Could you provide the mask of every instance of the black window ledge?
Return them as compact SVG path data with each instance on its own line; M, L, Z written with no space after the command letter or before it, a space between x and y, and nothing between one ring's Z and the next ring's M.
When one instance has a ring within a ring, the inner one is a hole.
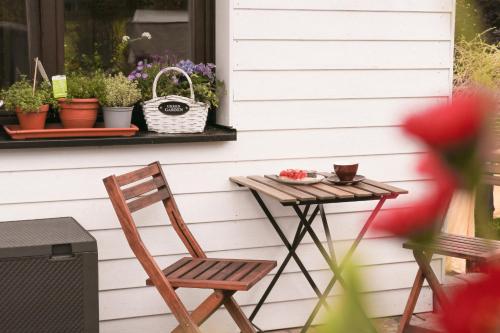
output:
M181 143L206 142L231 141L236 141L237 137L237 133L236 129L220 125L208 124L203 133L183 134L164 134L142 131L131 137L111 137L65 138L43 139L35 139L13 140L2 130L0 136L0 149L40 148L67 147L102 146L123 145L158 144Z

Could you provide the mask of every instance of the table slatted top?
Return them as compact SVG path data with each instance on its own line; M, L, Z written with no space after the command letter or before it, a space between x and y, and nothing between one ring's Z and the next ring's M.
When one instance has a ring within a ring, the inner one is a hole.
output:
M395 197L401 194L407 194L409 191L387 184L369 179L365 179L359 183L351 185L336 185L325 180L321 183L310 185L296 185L284 184L269 178L269 176L236 176L229 179L239 185L269 196L279 201L284 205L289 205L305 203L321 203L372 200L379 199L384 196L387 197ZM326 175L328 173L320 173Z

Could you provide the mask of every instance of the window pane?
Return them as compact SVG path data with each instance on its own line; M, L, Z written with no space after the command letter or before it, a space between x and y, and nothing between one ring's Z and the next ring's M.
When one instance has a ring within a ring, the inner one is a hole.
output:
M65 60L65 71L73 71L78 69L91 70L98 68L117 71L128 72L140 60L169 55L174 55L179 59L191 57L191 45L190 38L188 0L65 0L65 36L64 40ZM126 49L120 48L123 36L130 36L130 41ZM144 32L150 33L153 39L141 38Z
M21 75L26 75L29 73L28 50L28 35L27 30L25 1L13 0L0 0L0 87L5 87L11 84Z

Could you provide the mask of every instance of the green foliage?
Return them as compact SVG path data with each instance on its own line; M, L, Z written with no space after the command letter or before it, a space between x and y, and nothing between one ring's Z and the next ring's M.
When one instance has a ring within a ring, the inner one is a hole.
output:
M198 74L194 73L190 75L192 82L196 100L208 104L212 107L217 108L219 107L219 96L224 92L224 85L222 81L217 80L214 82L208 78ZM157 95L159 96L178 95L188 97L190 97L189 83L181 75L165 73L160 78L157 87ZM149 67L145 67L142 74L147 74L136 80L141 91L142 96L142 100L146 101L152 98L152 88L154 79L158 72L167 65L157 63L153 63Z
M486 87L498 91L500 88L500 43L493 45L487 43L483 37L484 33L478 35L470 41L465 38L458 39L455 48L455 57L454 82L455 88L460 89L470 87Z
M474 38L481 31L488 29L484 36L489 42L494 43L500 42L500 0L456 0L456 27L455 32L456 40L463 38L470 40Z
M141 99L141 93L138 86L137 87L137 82L130 80L121 73L113 76L108 76L104 78L104 88L103 92L99 98L100 102L103 106L116 107L123 107L130 106L134 104Z
M40 107L45 104L55 105L56 104L52 94L51 88L47 82L41 82L33 95L32 87L32 83L24 77L12 85L8 89L0 91L0 99L4 100L6 111L14 111L18 108L25 112L38 112Z
M344 293L338 297L340 298L336 304L335 302L333 310L328 315L326 323L319 331L323 333L377 333L373 325L366 315L361 297L362 289L362 284L359 273L353 263L349 262L345 267L343 274L343 281Z
M101 72L94 72L96 73L87 74L79 73L71 74L67 76L67 86L68 98L95 98L100 97L104 88L104 74Z

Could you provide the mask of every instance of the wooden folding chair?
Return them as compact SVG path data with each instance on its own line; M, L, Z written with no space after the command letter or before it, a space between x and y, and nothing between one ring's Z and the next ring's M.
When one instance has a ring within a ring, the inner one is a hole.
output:
M430 319L428 323L422 323L423 327L417 327L410 324L411 319L420 293L425 280L427 280L432 291L435 299L440 305L445 306L449 301L437 277L433 271L430 264L432 256L436 254L458 258L466 259L468 264L479 265L489 262L500 262L500 241L489 240L481 238L461 236L445 233L439 233L435 241L430 244L425 244L409 241L403 244L403 247L412 250L414 256L419 268L398 329L397 333L422 332L439 332L440 328L435 326L435 321ZM485 174L483 178L484 183L492 185L500 185L500 163L497 161L488 161L485 166ZM460 278L467 281L467 277L463 276Z
M154 285L180 324L171 332L200 333L199 326L223 304L243 333L255 332L254 328L232 296L238 290L248 290L272 270L276 265L276 261L227 259L209 259L189 230L181 216L162 170L159 162L154 162L146 167L118 176L112 175L103 180L116 213L129 244L134 253L148 275L147 285ZM162 201L172 226L184 244L191 256L179 260L162 271L142 241L131 213ZM190 314L174 290L178 288L195 288L212 289L215 291Z

